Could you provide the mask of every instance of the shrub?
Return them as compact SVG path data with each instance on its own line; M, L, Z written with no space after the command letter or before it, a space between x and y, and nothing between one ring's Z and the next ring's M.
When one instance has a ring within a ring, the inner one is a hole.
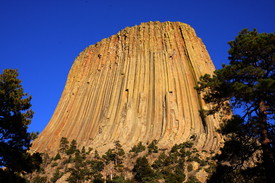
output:
M154 169L158 169L162 167L163 166L163 162L159 159L156 159L152 165L152 166Z
M187 168L188 172L191 172L193 169L193 165L191 164L189 164Z
M53 160L55 161L59 159L61 159L61 157L59 153L57 153Z
M187 151L186 154L186 156L189 156L187 157L191 156L192 152L191 151Z
M142 142L139 142L137 146L135 144L129 152L135 152L136 154L145 150L146 149L144 145L142 145Z
M184 158L180 158L179 161L178 166L183 169L185 164L184 165L185 159Z
M38 175L33 179L33 183L46 183L47 181L47 177L42 177Z
M208 168L204 168L205 172L210 173L211 173L211 168L209 166Z
M189 142L185 142L185 147L190 148L192 148L193 144L192 142L188 141Z
M58 165L58 163L57 162L53 162L51 165L51 167L54 167Z
M201 160L200 165L202 166L206 166L208 164L203 160Z
M172 148L170 152L172 153L179 152L177 151L179 147L176 143Z
M86 154L90 154L90 152L94 149L90 147L88 148L88 152L86 152Z
M156 146L157 142L157 140L153 140L148 146L148 153L150 154L154 153L158 153L158 147Z
M195 159L191 156L189 156L187 160L189 162L195 161Z
M189 180L185 183L202 183L193 175L191 175L188 179Z
M186 176L184 172L178 167L176 167L176 169L174 173L170 173L165 179L165 182L178 183L182 183L185 179Z
M85 148L83 145L81 152L83 154L85 154L86 153Z
M64 173L61 173L60 175L59 169L56 169L55 173L54 173L52 178L51 179L50 178L51 182L55 183L59 178L63 176Z
M166 157L163 163L164 166L169 166L172 162L170 157L168 157L170 156Z

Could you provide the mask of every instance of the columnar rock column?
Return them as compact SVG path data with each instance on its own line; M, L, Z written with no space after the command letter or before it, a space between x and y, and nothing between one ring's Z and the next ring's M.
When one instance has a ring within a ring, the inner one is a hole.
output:
M174 144L186 141L192 135L196 136L196 147L200 149L213 150L217 149L221 138L214 129L219 126L219 118L208 117L203 121L197 110L208 107L194 89L197 81L201 75L213 72L215 68L201 39L197 37L193 28L186 24L178 22L149 22L131 27L127 27L114 35L86 48L75 60L69 73L63 93L56 109L49 123L33 144L32 149L43 152L53 153L57 151L61 137L67 137L69 141L76 139L80 147L84 145L95 148L102 152L106 150L115 140L119 140L124 148L128 149L140 141L145 143L157 139L159 147L170 147Z

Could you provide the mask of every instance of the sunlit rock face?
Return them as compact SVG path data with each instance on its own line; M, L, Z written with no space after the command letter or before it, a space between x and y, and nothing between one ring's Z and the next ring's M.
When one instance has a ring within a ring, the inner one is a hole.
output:
M201 96L194 89L196 82L202 74L213 72L215 68L201 39L197 37L193 28L186 24L178 22L149 22L131 27L127 27L114 35L86 48L75 60L69 73L65 87L57 107L49 123L37 139L33 142L32 149L41 152L47 152L53 155L58 150L61 137L67 137L69 141L76 139L79 147L88 146L102 152L109 148L118 139L126 150L141 141L145 143L157 139L159 148L170 148L173 144L187 141L192 135L196 137L195 144L196 149L214 150L218 148L221 138L214 129L219 126L219 118L208 117L203 121L199 114L199 109L208 108L203 101Z

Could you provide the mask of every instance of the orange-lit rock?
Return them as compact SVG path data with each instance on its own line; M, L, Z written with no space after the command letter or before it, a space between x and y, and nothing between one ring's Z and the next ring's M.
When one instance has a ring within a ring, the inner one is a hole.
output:
M65 87L57 107L49 123L37 139L33 142L32 149L42 152L54 153L58 150L61 137L67 137L69 141L76 139L80 147L85 146L93 147L101 153L111 146L115 140L119 140L126 150L141 141L145 143L155 139L159 141L158 146L162 148L170 147L174 144L188 140L192 134L196 136L196 149L214 150L218 148L221 138L214 129L219 126L218 118L207 117L203 123L198 111L202 108L207 108L201 97L194 89L196 82L201 75L213 72L215 68L201 39L197 37L193 28L186 24L178 22L148 22L132 27L127 27L114 35L86 48L75 60L69 73Z

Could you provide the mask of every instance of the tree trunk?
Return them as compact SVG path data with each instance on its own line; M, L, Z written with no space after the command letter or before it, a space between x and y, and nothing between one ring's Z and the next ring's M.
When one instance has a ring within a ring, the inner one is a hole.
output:
M104 183L106 183L107 175L107 165L105 163L104 170Z
M259 114L261 137L261 144L263 151L263 162L265 169L267 182L270 183L274 183L275 181L275 170L273 153L272 153L270 145L271 142L268 133L267 120L267 116L265 102L262 98L261 101L259 105Z

